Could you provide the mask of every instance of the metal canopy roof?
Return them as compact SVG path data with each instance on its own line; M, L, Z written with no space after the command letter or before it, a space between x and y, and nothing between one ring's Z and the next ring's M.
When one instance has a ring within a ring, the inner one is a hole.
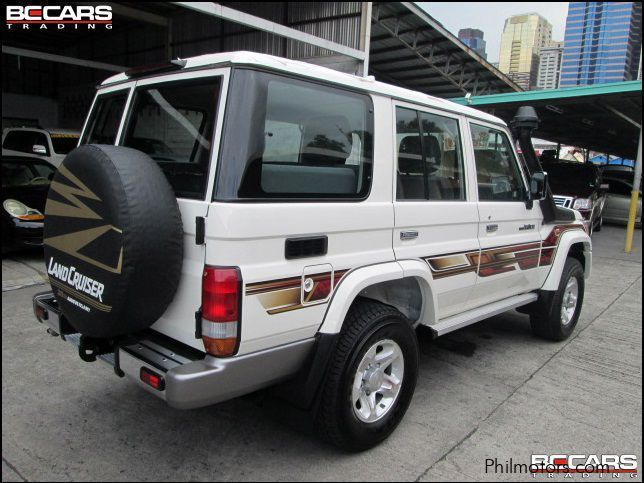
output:
M432 17L412 2L373 2L370 44L369 72L380 80L440 97L456 97L470 92L474 95L521 91L521 88L474 51L470 49Z
M521 105L531 105L536 109L540 119L540 125L534 135L539 138L576 146L635 160L641 128L642 108L642 81L629 81L624 82L569 88L480 96L472 96L468 101L464 98L450 99L455 102L483 110L510 122Z

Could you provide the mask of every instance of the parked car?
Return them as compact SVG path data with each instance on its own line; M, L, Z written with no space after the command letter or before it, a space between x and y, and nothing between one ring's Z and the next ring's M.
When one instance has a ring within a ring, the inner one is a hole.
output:
M604 174L603 183L607 185L607 197L603 213L603 217L605 221L618 224L625 224L628 222L633 184L634 171L631 167L631 171L621 170L604 170ZM642 219L642 208L641 189L636 214L636 225L641 227Z
M548 174L548 178L555 202L559 206L579 210L588 226L590 235L595 231L600 231L603 223L602 215L606 198L605 187L602 186L602 175L600 170L595 164L570 161L545 159L542 157L542 167Z
M516 307L529 314L535 335L558 342L570 336L578 320L592 261L591 241L579 212L554 206L549 197L544 172L519 162L510 130L502 120L481 111L416 92L296 61L251 52L206 55L112 76L100 86L82 136L83 144L69 154L54 177L45 212L45 259L52 291L34 296L34 315L55 334L75 345L83 361L102 360L172 406L187 409L218 403L280 382L294 403L310 410L321 435L343 449L364 450L384 440L399 424L412 400L419 370L418 325L428 326L437 337ZM538 121L526 114L515 126L525 140ZM132 147L145 145L147 154Z
M38 247L42 246L43 225L45 204L50 183L56 168L45 160L39 158L20 156L2 156L2 197L3 201L2 222L2 254L18 249Z
M17 127L15 128L8 128L3 131L2 142L2 155L36 155L52 164L56 167L58 167L66 155L77 146L79 139L79 133L76 131L57 129L42 129L27 127Z

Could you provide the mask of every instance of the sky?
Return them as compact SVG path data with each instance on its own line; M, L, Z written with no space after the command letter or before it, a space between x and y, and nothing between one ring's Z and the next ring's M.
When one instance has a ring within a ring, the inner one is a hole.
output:
M498 62L500 45L505 19L512 15L535 12L547 19L553 26L553 40L563 40L568 6L568 2L415 2L456 36L460 28L476 28L483 31L486 44L487 58L490 63Z

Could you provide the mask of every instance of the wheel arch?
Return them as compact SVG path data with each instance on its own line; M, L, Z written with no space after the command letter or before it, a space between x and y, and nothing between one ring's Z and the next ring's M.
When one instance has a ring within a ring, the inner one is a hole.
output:
M572 257L580 261L584 269L584 278L590 278L592 271L592 243L590 237L584 232L577 230L563 233L559 242L552 267L541 290L556 291L564 268L565 262L568 257Z
M435 292L432 288L432 280L428 265L420 260L407 260L398 262L391 262L364 267L354 270L347 274L335 290L326 312L323 322L318 331L324 334L336 334L340 332L347 314L358 297L365 297L394 307L404 315L415 325L422 323L430 323L434 320L436 312L436 297Z

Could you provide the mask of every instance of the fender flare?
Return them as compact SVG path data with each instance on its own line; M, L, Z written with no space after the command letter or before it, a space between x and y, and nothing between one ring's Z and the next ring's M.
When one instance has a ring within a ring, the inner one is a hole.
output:
M364 289L376 284L410 277L414 277L419 281L423 302L420 321L425 322L428 317L434 317L436 305L436 298L435 291L431 290L431 273L427 264L419 260L406 260L398 262L395 261L371 265L351 271L341 281L334 291L323 320L318 332L324 334L336 334L340 332L347 314L354 300ZM427 297L428 290L432 298Z
M562 234L557 247L553 263L550 271L542 287L542 290L551 291L555 291L558 289L560 280L568 254L572 245L578 243L584 243L585 271L585 279L590 278L592 270L592 242L590 237L586 232L579 230L565 232Z

